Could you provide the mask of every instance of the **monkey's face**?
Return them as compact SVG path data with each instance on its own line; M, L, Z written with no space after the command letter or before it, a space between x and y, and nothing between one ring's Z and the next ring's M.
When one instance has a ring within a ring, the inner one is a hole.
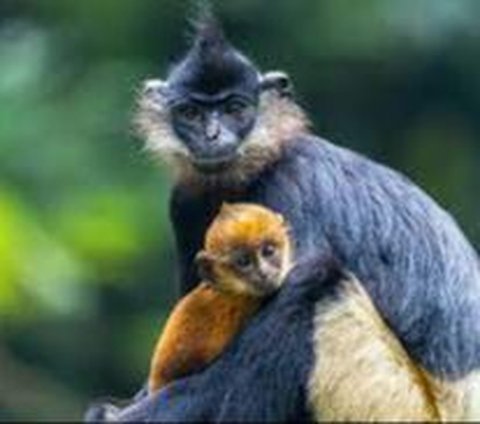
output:
M210 181L244 181L278 156L280 139L285 140L295 131L304 127L305 121L303 114L288 101L290 90L289 78L286 74L278 72L260 73L254 65L228 42L217 28L207 27L198 34L192 47L182 61L172 69L166 80L150 80L146 82L140 98L140 107L136 121L141 135L147 139L147 147L159 157L173 164L175 169L180 171L181 176L191 176Z
M225 281L227 288L243 290L254 295L265 296L271 294L279 288L284 277L285 262L285 247L276 240L266 238L262 240L259 240L257 246L237 246L220 262L215 271L218 276L214 281L221 281L222 276Z
M280 245L277 241L266 238L265 240L259 240L258 246L232 246L231 250L221 255L215 256L205 253L197 255L197 263L205 280L215 288L226 293L245 294L260 297L271 295L280 287L285 276L285 271L288 267L286 250L285 246Z
M167 118L173 133L179 141L193 166L202 173L212 173L224 169L234 162L237 157L240 145L254 125L256 119L260 80L260 75L251 62L230 45L216 28L206 30L194 44L186 56L169 74L165 83L147 84L145 95L165 109Z
M172 103L169 108L172 127L175 133L182 141L188 150L192 164L201 172L208 173L225 169L237 159L239 148L246 136L254 126L257 112L257 99L254 92L244 92L242 93L228 92L214 98L193 93L189 96L178 100Z
M201 276L214 287L225 292L251 295L260 297L270 295L279 288L291 266L290 242L287 227L281 216L261 206L250 204L237 204L233 205L224 205L220 213L207 232L205 249L197 257L197 262Z
M283 143L306 128L307 121L302 111L289 97L289 82L284 73L274 72L263 75L257 87L244 88L243 93L238 87L226 90L220 94L207 96L191 91L179 97L172 94L168 81L152 80L146 82L140 98L136 122L140 135L146 139L147 147L157 157L170 164L183 177L201 177L209 181L244 182L278 157Z

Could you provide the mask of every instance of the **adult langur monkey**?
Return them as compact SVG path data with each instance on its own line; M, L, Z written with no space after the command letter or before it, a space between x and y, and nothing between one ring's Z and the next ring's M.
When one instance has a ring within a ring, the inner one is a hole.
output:
M396 420L480 420L480 266L478 256L450 215L418 187L399 173L311 134L305 114L292 97L290 79L282 72L260 73L253 63L228 42L214 19L208 16L199 22L196 37L188 53L169 73L166 80L147 80L140 101L137 123L151 153L169 163L177 176L171 202L171 216L178 246L182 293L190 291L199 280L192 263L208 226L224 201L260 203L284 215L291 225L297 259L315 258L299 262L275 298L263 308L220 358L202 372L169 385L154 397L142 398L117 416L121 419L244 421L309 419ZM347 325L357 312L356 290L350 290L342 271L328 265L330 256L356 275L375 306L363 308L382 319L373 338L374 317L367 318L368 326ZM369 341L363 348L380 344L379 369L363 369L344 375L356 345L348 340ZM397 371L388 366L382 374L385 346L404 356ZM396 410L384 410L382 392L398 402ZM412 410L404 389L411 387L417 391ZM371 391L356 383L371 375ZM344 345L343 356L332 359L332 349ZM405 378L403 364L413 367L411 377Z

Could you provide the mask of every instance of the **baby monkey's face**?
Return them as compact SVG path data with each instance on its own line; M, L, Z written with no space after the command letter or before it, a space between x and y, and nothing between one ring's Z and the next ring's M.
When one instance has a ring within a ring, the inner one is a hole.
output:
M197 257L197 261L202 278L218 290L230 293L253 295L260 297L269 295L276 291L282 283L291 266L291 253L288 229L282 217L270 210L260 206L251 204L235 204L224 206L218 216L214 221L207 232L205 248Z
M223 258L219 262L214 271L216 275L215 281L219 289L232 290L236 292L247 292L255 295L262 296L270 294L277 290L283 281L287 267L286 246L278 243L278 240L272 240L267 238L259 241L258 245L254 246L236 246Z

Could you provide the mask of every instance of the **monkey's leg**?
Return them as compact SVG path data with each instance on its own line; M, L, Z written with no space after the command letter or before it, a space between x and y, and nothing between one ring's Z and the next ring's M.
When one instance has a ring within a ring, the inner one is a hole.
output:
M316 359L310 376L309 389L309 400L316 420L321 421L339 420L344 421L437 421L441 418L434 393L424 374L412 361L407 353L379 315L368 295L358 281L352 278L341 282L340 298L327 302L320 302L317 306L314 324L314 347Z

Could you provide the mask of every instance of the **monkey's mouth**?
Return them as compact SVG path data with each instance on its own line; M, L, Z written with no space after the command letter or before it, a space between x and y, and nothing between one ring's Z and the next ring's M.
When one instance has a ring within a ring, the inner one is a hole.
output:
M237 157L236 151L235 153L230 154L222 156L210 157L193 157L193 165L200 171L204 173L216 173L221 172L226 170L230 167Z

